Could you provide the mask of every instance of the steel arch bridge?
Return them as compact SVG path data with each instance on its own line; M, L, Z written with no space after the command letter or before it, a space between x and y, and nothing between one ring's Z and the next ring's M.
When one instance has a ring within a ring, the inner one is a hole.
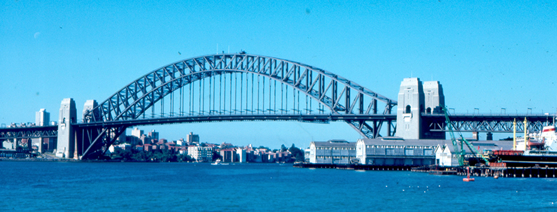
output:
M164 66L149 73L132 82L92 109L84 111L83 122L79 126L82 130L81 137L85 140L80 146L84 157L102 145L104 150L129 126L146 124L212 121L270 120L293 120L315 122L344 121L364 137L373 138L381 136L380 131L384 122L388 123L388 136L394 135L395 129L393 122L397 116L390 113L397 102L335 74L315 67L297 62L271 57L241 53L209 55L187 59ZM383 108L380 113L377 108Z

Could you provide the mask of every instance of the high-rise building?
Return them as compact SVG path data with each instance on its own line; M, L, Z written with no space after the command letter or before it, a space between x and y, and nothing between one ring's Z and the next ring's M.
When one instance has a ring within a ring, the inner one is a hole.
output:
M192 133L194 132L190 132L187 136L186 138L186 142L191 145L193 143L197 143L198 145L200 141L199 136L200 135L194 134Z
M150 132L149 133L148 137L152 138L150 139L158 140L159 138L159 132L157 132L154 130L153 130Z
M46 109L42 108L44 109L40 109L40 111L36 112L36 116L35 121L36 126L48 126L50 123L50 113L46 112ZM38 152L43 153L45 152L45 149L43 149L44 145L43 144L45 141L45 138L40 137L38 138L33 139L33 145L36 146L37 146ZM46 141L48 141L48 137L47 139Z
M144 134L144 131L139 129L137 127L135 128L131 131L131 135L138 138L138 139L142 137L140 136Z
M246 154L246 150L241 148L239 148L235 151L237 151L238 158L238 162L243 163L245 163L247 161Z
M44 109L40 109L40 111L36 112L36 116L35 123L37 126L44 126L49 125L50 119L50 113L46 112L46 109L42 108Z

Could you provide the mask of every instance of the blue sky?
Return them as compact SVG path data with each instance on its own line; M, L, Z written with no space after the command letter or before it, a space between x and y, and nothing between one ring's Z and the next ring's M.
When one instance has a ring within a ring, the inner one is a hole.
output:
M418 77L423 81L438 80L443 84L447 106L454 108L456 113L470 113L477 107L481 113L498 113L505 107L508 113L525 113L529 107L535 113L555 113L557 109L557 3L553 1L522 1L514 3L495 1L387 1L160 1L41 1L9 0L0 2L0 69L3 77L0 86L0 123L23 122L34 122L35 112L44 107L51 113L51 120L57 120L61 99L71 97L76 101L79 118L85 101L91 98L101 102L118 90L139 77L162 66L187 58L216 53L218 44L220 51L236 52L244 50L251 54L270 56L296 61L324 69L342 76L385 96L396 99L400 83L404 77ZM140 127L146 131L155 129L168 139L179 139L191 131L199 133L203 142L265 145L276 149L282 144L308 147L310 140L324 140L339 138L355 141L361 136L344 123L312 124L293 122L233 122L150 126Z

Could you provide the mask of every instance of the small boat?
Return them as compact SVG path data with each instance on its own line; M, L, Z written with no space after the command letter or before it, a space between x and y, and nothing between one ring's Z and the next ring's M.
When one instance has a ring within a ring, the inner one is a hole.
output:
M220 165L221 161L220 159L218 159L214 162L210 164L212 165Z
M218 159L214 162L210 164L213 165L229 165L229 163L222 163L220 159Z

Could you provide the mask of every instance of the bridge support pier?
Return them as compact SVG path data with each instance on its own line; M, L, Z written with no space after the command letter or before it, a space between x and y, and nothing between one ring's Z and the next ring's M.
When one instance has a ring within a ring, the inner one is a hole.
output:
M58 135L57 147L56 156L62 158L73 158L75 149L75 133L71 123L76 123L76 108L74 100L71 98L67 98L63 100L62 99L59 116Z
M406 139L445 139L445 132L434 132L426 131L429 126L423 126L421 118L422 113L428 114L441 113L443 112L441 108L444 104L444 98L442 86L436 81L421 82L418 78L405 78L401 83L398 97L397 122L396 136Z

